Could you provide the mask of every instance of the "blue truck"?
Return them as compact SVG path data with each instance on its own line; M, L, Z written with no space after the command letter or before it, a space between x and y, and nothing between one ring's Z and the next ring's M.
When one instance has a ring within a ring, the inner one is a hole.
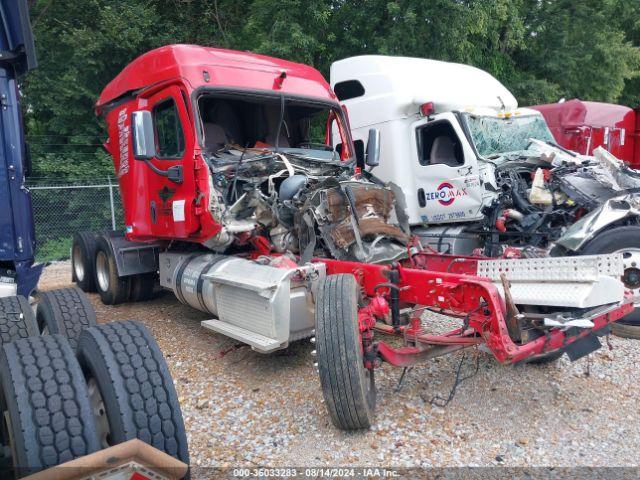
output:
M24 133L18 84L19 78L35 68L37 64L27 5L24 0L0 0L0 17L2 24L0 35L0 235L0 296L8 296L21 295L27 298L37 285L43 266L35 264L35 237L31 198L24 182L30 171L30 163Z

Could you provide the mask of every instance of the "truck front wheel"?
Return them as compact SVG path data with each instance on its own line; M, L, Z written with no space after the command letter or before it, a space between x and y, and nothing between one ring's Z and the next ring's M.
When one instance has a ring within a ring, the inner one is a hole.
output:
M633 291L634 295L640 295L640 226L624 226L611 229L599 234L584 247L580 253L586 255L606 254L619 252L623 254L624 272L622 280L626 288ZM636 304L636 308L632 313L612 324L612 332L619 336L627 338L640 338L640 305Z
M131 283L130 302L140 302L152 300L155 295L155 286L157 282L157 273L145 273L131 276Z
M375 406L375 385L373 379L373 371L364 368L363 350L358 321L358 289L354 276L345 274L327 276L318 286L315 310L316 320L316 341L318 369L324 400L332 421L335 426L343 430L357 430L369 428L373 423Z
M99 237L96 247L95 262L95 283L99 294L103 303L109 305L114 305L124 303L129 299L130 291L130 277L119 277L118 275L115 256L109 242L103 237Z

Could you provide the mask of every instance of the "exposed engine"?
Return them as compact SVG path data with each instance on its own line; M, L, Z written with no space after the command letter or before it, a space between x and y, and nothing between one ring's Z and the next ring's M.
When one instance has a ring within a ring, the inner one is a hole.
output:
M485 220L480 231L475 232L485 238L484 254L496 256L504 253L504 245L523 247L529 255L536 255L536 251L543 252L566 233L569 227L590 213L598 210L609 200L640 192L640 175L602 149L596 152L596 157L584 157L534 140L534 150L518 152L517 156L495 165L495 175L499 193L490 205L484 208Z
M241 246L256 238L266 239L274 251L300 255L304 263L316 256L373 263L391 262L406 257L409 236L395 224L395 200L393 192L367 174L354 175L352 166L337 159L333 151L306 149L288 149L284 152L276 152L271 149L250 149L228 148L223 151L205 157L210 168L212 181L212 193L209 208L212 215L223 227L221 232L205 245L212 250L222 252L234 246Z

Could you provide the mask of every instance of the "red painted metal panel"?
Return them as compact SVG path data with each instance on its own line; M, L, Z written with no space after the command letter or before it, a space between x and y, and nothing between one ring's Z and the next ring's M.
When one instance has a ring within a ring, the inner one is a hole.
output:
M175 81L184 82L185 86L190 92L200 87L230 87L238 89L273 91L282 90L291 95L299 95L337 102L336 98L329 85L320 73L310 66L251 53L204 47L193 45L170 45L147 52L133 61L107 85L96 104L99 114L106 105L122 97L149 87ZM281 85L276 80L284 70L286 76Z
M636 140L638 131L638 119L635 111L625 106L605 103L584 101L574 99L561 103L540 105L529 107L541 112L557 142L564 147L582 154L591 155L595 148L602 146L619 158L635 168L640 167L640 146Z

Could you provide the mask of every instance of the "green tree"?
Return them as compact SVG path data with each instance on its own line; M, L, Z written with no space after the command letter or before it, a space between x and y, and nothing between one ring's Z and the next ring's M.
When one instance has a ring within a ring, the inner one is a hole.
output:
M547 82L550 92L562 97L614 102L619 99L625 87L625 82L640 73L640 50L629 41L617 20L616 2L611 0L584 0L577 2L570 0L556 0L552 1L526 0L523 7L524 17L527 28L527 40L523 48L516 52L514 58L521 71L530 79ZM529 91L530 85L525 83L525 90L513 85L514 90L526 104L531 97L539 97L538 93ZM556 101L557 97L546 100Z
M640 104L640 3L627 0L385 0L183 0L29 0L40 67L24 81L26 116L37 175L63 177L111 174L111 162L99 146L105 138L101 120L94 115L93 106L104 86L133 58L153 48L170 43L192 43L259 52L311 64L328 76L332 61L359 54L383 54L412 56L467 63L488 70L512 90L522 105L554 101L562 97Z

